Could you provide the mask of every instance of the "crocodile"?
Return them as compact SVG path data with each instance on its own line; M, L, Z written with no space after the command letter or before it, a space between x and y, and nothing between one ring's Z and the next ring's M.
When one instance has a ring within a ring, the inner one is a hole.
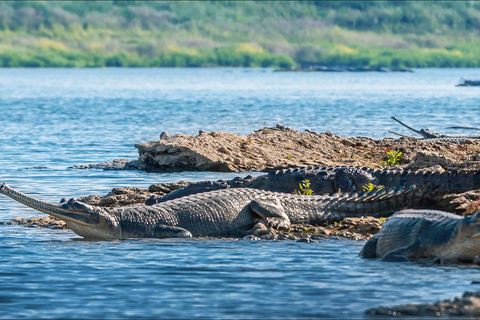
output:
M474 262L480 257L480 211L471 216L461 216L439 210L414 210L410 209L397 212L385 221L379 233L375 234L365 245L360 253L363 258L378 258L384 261L412 261L422 259L432 259L440 263L453 262Z
M299 167L273 171L267 174L254 177L250 175L243 178L239 177L229 180L206 181L194 182L184 187L162 196L154 195L145 201L145 204L150 205L197 193L220 189L235 188L250 188L278 192L292 193L304 179L309 179L312 191L316 194L331 194L339 191L346 192L360 192L365 184L371 183L378 186L382 185L387 188L400 187L422 186L429 182L431 187L436 187L439 193L459 193L477 189L480 189L480 170L438 172L434 171L422 171L399 169L376 169L365 167L331 166L314 166L312 167Z
M468 140L480 140L480 135L460 136L450 136L432 132L428 129L423 129L417 130L405 124L399 120L395 117L391 117L391 118L407 128L418 134L424 138L422 140L435 142L436 141L447 142L459 144L463 144ZM415 138L401 134L400 134L390 130L388 132L404 137L411 138ZM471 129L477 129L475 128L468 128Z
M244 235L262 220L269 226L275 228L287 228L291 223L317 225L340 221L346 217L354 217L366 215L381 217L391 215L394 211L407 206L422 206L417 201L419 192L423 199L429 198L435 201L436 193L424 187L398 190L393 189L381 191L348 194L304 196L272 192L246 188L239 188L213 191L192 195L150 206L139 205L130 207L110 208L89 205L73 199L68 200L64 199L57 205L38 200L13 189L5 184L0 184L0 192L25 205L65 221L70 229L84 238L101 239L150 238L216 236L235 236Z

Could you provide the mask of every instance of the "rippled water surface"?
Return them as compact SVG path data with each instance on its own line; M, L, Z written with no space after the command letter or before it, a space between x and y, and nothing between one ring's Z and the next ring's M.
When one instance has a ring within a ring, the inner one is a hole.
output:
M0 69L0 181L43 200L58 202L60 198L108 193L113 187L130 186L147 187L153 183L192 180L231 178L239 174L189 172L161 174L130 171L72 170L67 166L107 161L121 157L134 159L138 156L133 144L157 139L161 132L196 134L200 129L248 134L259 128L279 123L301 130L308 128L317 132L330 131L338 135L381 137L390 136L388 129L410 135L414 134L389 119L394 115L414 127L452 134L473 134L446 128L453 125L479 126L480 88L455 88L460 78L480 79L480 69L417 70L413 73L275 73L271 70L213 69ZM318 243L258 242L228 240L135 240L111 242L81 242L73 232L8 226L0 226L0 318L355 318L361 318L365 309L373 306L417 302L431 302L480 288L470 282L479 278L478 269L367 261L356 257L364 242L329 240ZM0 196L0 222L17 216L36 217L39 213Z

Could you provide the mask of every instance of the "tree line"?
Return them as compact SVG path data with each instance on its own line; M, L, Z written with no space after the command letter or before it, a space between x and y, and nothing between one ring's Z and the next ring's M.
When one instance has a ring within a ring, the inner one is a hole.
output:
M167 1L4 1L0 3L0 66L9 67L23 66L34 67L177 67L231 66L236 67L290 67L308 62L331 65L414 67L480 67L480 2L472 1L214 1L173 2Z

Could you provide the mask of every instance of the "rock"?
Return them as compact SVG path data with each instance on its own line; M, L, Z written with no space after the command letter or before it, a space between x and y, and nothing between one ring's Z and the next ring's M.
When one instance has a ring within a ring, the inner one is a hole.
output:
M137 162L139 161L125 159L121 158L123 159L115 159L112 161L108 162L104 162L96 164L78 165L67 167L70 169L91 169L114 170L136 170L140 169L141 165Z
M315 241L309 238L301 238L295 241L298 242L313 242Z
M249 240L254 241L262 240L260 238L253 235L248 235L242 238L245 240Z
M152 192L168 193L183 187L187 186L189 183L183 180L179 182L165 183L158 184L152 185L148 188L148 191L154 193Z
M17 225L29 227L41 227L53 229L67 229L66 223L55 218L50 216L45 217L30 219L20 218L18 217L6 222L0 222L0 225Z
M27 219L19 217L15 217L17 218L14 218L11 220L12 224L19 224L26 223L27 221Z
M437 153L429 151L418 151L414 157L413 157L411 162L408 166L408 168L417 169L426 168L434 166L439 166L443 168L451 165L454 159L450 160L446 155L440 155Z
M230 153L225 147L220 147L218 150L219 152L227 154L231 154Z
M474 140L470 139L465 139L463 143L465 145L469 145L474 144Z
M442 317L457 317L461 316L468 317L480 317L480 292L466 291L461 298L448 299L434 303L412 304L395 306L393 307L385 307L371 308L365 311L366 314L371 315L377 315L395 317L403 316Z
M186 171L215 171L220 172L269 171L298 166L323 165L336 165L363 166L381 169L380 163L387 157L387 152L394 150L402 150L401 165L394 166L402 168L423 169L434 167L440 169L478 168L480 159L480 141L472 139L471 144L460 146L453 143L406 138L395 139L387 138L378 140L366 137L339 137L329 131L320 134L298 131L279 124L274 127L260 129L247 136L223 132L205 132L201 130L197 136L179 134L160 140L135 144L140 157L135 161L120 159L98 164L82 165L71 167L78 169L94 168L108 170L141 170L159 172Z
M161 139L159 140L165 139L169 137L170 137L169 133L165 131L166 132L163 132L161 133L159 138Z

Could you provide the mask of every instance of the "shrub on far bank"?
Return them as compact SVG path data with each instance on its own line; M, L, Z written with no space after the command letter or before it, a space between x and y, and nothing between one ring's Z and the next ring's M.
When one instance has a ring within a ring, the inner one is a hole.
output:
M89 52L39 49L33 49L19 53L14 53L10 51L0 52L0 67L216 67L265 67L288 68L295 66L293 59L285 55L273 54L266 52L240 52L233 47L225 47L227 48L203 49L177 49L163 52L153 57L139 56L135 51L134 53L126 51L109 54L98 52Z

